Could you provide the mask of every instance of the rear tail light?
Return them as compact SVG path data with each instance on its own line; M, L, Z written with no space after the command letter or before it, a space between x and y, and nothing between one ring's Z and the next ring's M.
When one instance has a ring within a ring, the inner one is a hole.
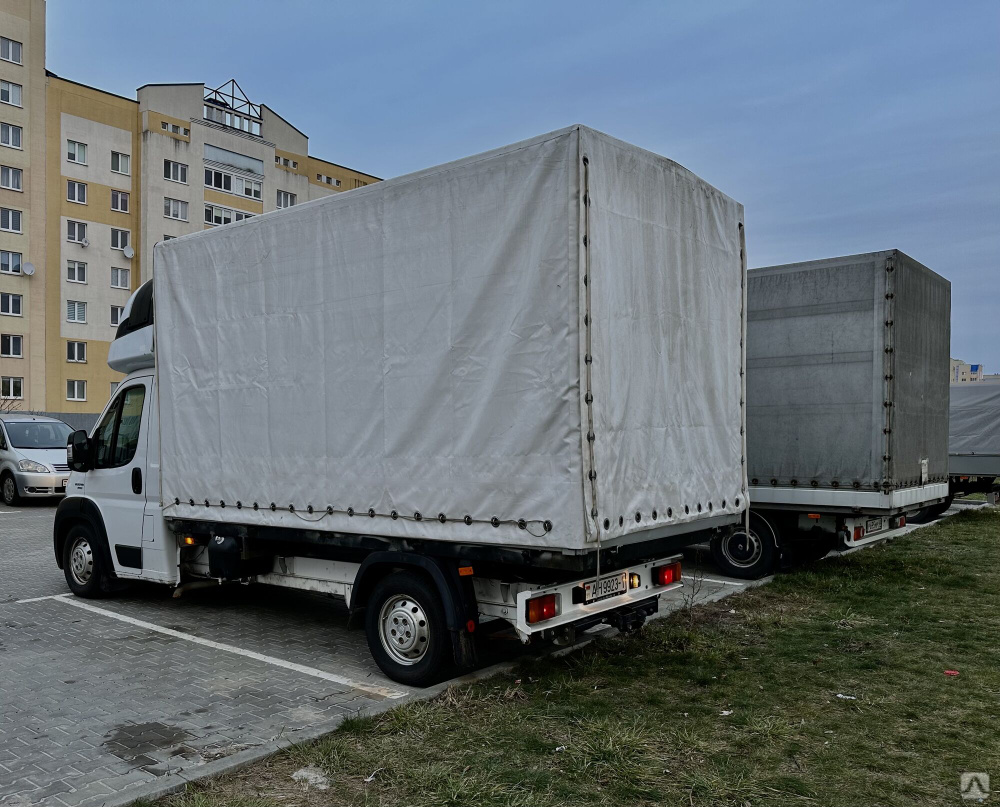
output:
M664 566L656 567L652 571L654 585L664 586L681 581L681 562L676 562Z
M551 619L556 616L558 612L557 603L557 598L555 594L549 594L527 600L527 620L528 624L533 624Z
M905 515L901 515L898 520L898 527L902 527L906 525L906 519Z
M857 541L862 539L865 534L865 528L862 526L854 526L853 540Z

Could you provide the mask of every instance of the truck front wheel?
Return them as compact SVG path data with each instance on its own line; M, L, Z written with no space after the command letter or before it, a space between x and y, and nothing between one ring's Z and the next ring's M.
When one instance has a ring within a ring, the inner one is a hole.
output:
M390 678L403 684L422 687L438 682L445 674L451 654L450 639L440 595L432 583L422 576L408 571L397 571L381 579L374 587L365 610L366 635L371 654L382 671Z
M63 552L63 568L68 586L75 595L84 598L98 598L105 595L107 572L102 554L90 529L84 526L74 526L70 530L65 542Z
M713 558L721 570L727 575L742 579L758 579L772 572L777 555L777 536L773 528L766 520L752 512L749 519L749 532L743 524L731 533L713 538L711 544Z

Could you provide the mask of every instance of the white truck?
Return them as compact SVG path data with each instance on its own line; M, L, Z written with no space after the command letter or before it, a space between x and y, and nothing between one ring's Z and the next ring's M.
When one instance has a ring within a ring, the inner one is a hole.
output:
M747 413L751 510L748 530L712 539L713 558L728 575L758 579L786 561L811 558L881 540L910 515L945 502L948 492L948 368L950 341L950 282L897 249L751 270L748 274Z
M54 524L54 554L73 593L87 598L111 594L121 580L147 580L177 587L209 581L260 583L338 596L364 621L370 650L384 673L402 683L425 686L453 666L474 664L477 627L497 619L510 624L524 642L536 637L563 640L600 621L633 628L657 610L658 595L680 585L679 548L734 529L747 507L743 433L744 248L742 207L673 162L577 125L498 150L299 206L155 245L153 279L134 292L109 353L109 365L127 374L92 432L75 432L68 449L72 475Z

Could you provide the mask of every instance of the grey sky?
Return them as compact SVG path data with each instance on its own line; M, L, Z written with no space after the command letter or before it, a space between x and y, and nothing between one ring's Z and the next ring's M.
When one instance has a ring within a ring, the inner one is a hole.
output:
M130 97L141 83L196 81L217 85L235 76L252 100L266 103L310 135L310 153L388 178L580 121L665 155L685 165L745 205L751 266L898 247L953 281L952 354L1000 373L1000 2L805 2L371 2L234 2L197 0L48 0L48 68L61 75Z

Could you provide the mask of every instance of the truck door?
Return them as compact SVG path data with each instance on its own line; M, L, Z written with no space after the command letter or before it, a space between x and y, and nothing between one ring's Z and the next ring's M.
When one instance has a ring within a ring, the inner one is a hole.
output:
M148 424L148 406L151 377L134 379L122 385L94 432L94 467L86 476L86 495L98 505L102 515L116 572L125 575L138 575L143 568L142 555L143 518L146 501L145 461Z

